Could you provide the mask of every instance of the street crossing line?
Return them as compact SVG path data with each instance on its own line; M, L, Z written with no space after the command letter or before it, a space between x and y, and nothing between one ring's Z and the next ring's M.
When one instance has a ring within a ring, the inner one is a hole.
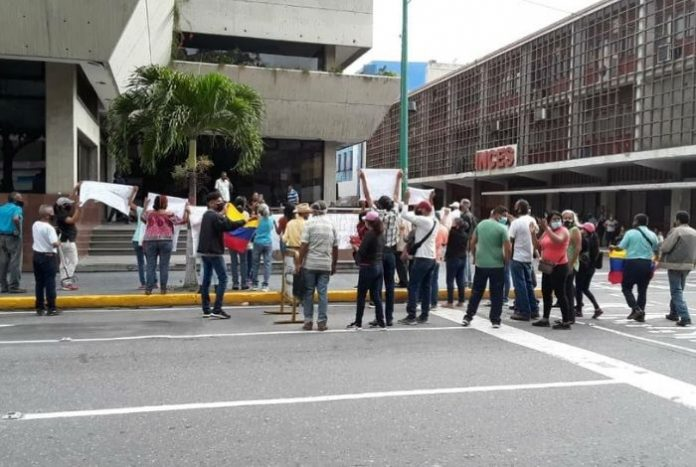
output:
M323 332L298 330L296 331L273 331L201 334L189 335L153 335L131 336L96 338L77 338L65 337L53 339L25 340L14 340L0 341L0 345L35 344L78 343L110 342L148 340L179 340L209 338L251 337L258 336L279 336L305 334L313 335L373 332L417 332L462 330L462 327L452 326L438 327L421 326L417 327L401 327L391 328L387 331L379 328L369 329L364 329L357 331L354 329L346 329L328 330Z
M581 367L665 399L681 404L692 409L696 410L696 386L611 357L543 337L531 332L526 331L510 326L504 326L498 329L491 328L489 323L486 319L473 320L471 326L479 331L505 341L543 353L569 362ZM456 310L438 311L432 313L455 322L461 323L463 312ZM644 337L638 340L650 340ZM687 350L696 354L691 348ZM606 328L592 326L605 330ZM619 331L607 330L618 333ZM668 346L673 345L664 343Z
M16 420L40 420L106 416L193 410L265 406L305 404L373 399L414 397L476 393L546 389L585 387L620 384L619 381L608 379L597 380L527 384L482 386L424 389L358 393L302 397L269 399L246 400L147 406L89 410L84 410L38 413L26 413L16 416Z

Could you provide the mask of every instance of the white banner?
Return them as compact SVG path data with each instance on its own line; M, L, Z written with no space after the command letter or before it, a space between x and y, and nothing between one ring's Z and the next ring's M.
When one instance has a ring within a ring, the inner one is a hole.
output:
M412 206L416 205L422 201L426 201L430 202L431 196L434 190L432 189L421 189L409 187L409 205Z
M79 205L83 206L85 202L91 200L100 202L119 211L125 215L130 215L130 208L129 204L134 188L133 186L93 181L83 181L80 186L79 195Z
M206 211L207 211L207 207L203 206L190 207L189 219L190 227L192 231L193 247L193 256L195 256L198 248L202 218Z
M371 198L375 202L381 197L386 195L392 199L396 190L399 170L397 169L362 169ZM361 193L361 199L364 199L364 194Z

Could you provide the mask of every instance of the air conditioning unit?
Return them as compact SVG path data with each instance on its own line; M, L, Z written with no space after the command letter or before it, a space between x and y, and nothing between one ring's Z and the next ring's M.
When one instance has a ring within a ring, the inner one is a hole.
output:
M672 48L670 43L662 45L657 48L657 59L659 63L670 61L672 58Z
M534 121L542 121L547 119L548 117L548 112L546 108L539 108L534 110Z

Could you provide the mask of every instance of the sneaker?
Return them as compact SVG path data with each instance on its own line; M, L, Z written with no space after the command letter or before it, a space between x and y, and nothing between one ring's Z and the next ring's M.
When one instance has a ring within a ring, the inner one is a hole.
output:
M263 292L269 292L269 288L270 287L267 286L263 287L260 289L262 293Z
M634 317L634 320L637 322L644 323L645 321L645 312L643 311L638 311Z
M571 328L571 323L567 323L561 322L559 323L557 323L552 326L552 329L559 330L570 330Z
M240 289L239 285L233 285L232 290L236 291L240 290Z
M547 319L542 318L532 323L532 326L539 327L549 327L550 325L549 320Z
M399 323L397 324L408 325L413 325L417 324L416 318L411 318L407 317L396 321Z
M243 286L242 285L241 290L249 290L249 286Z
M519 313L513 313L510 317L511 320L520 321L530 321L530 317L528 317Z
M73 291L74 289L69 285L65 285L61 287L62 292L63 291Z
M320 321L317 323L317 327L318 331L324 331L328 330L327 321Z
M688 321L682 320L681 319L676 322L676 326L683 327L687 327L691 326L691 321Z
M368 307L371 308L375 308L375 303L372 301L371 301L368 303Z
M416 319L417 324L427 324L428 322L428 317L420 316Z
M462 326L467 327L471 324L472 319L467 316L464 316L462 322Z
M62 312L58 310L49 310L46 314L46 316L56 316L61 314Z
M258 286L254 285L250 287L250 290L253 291L259 291L259 290Z
M576 308L575 311L575 317L583 317L583 313L581 308Z
M435 305L431 305L430 310L431 311L437 311L439 308L438 304L433 304Z
M672 321L678 322L679 320L679 319L678 315L669 313L671 314L669 314L665 315L665 319Z
M215 310L210 314L210 318L225 319L230 319L231 317L228 313L222 310Z
M598 319L603 313L603 312L599 307L597 310L596 308L592 317L592 319Z
M209 311L203 311L202 316L202 318L210 318L211 314L211 312Z
M313 322L309 321L310 322L305 322L303 325L302 330L309 331L311 331L313 328Z
M501 324L499 323L492 323L492 328L495 329L499 329L501 326Z
M355 323L357 322L353 322L346 326L346 329L350 329L361 330L362 328L361 324Z
M44 316L45 312L46 311L42 309L38 309L37 311L36 309L36 314L39 316Z
M631 320L635 319L636 316L638 312L638 310L633 310L626 318L627 320Z
M385 323L378 323L377 321L373 321L369 323L369 327L372 328L377 328L386 329L386 327Z

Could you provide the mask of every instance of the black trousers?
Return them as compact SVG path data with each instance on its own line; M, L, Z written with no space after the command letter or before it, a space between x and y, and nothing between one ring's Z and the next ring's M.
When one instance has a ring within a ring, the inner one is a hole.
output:
M573 311L575 303L575 279L576 273L572 266L569 263L568 268L568 274L565 280L565 294L569 309Z
M44 253L33 252L33 270L35 278L35 299L36 297L35 307L37 311L47 310L48 311L56 311L56 284L57 262L57 255Z
M402 252L396 251L395 256L395 263L397 275L399 280L399 284L407 287L409 279L408 274L407 266L404 262L401 257Z
M574 316L568 303L566 292L566 281L569 274L569 264L563 264L561 265L556 265L551 273L542 275L543 314L543 319L549 319L551 310L553 305L553 295L555 294L561 310L563 322L568 323L574 321Z
M632 311L639 309L644 312L647 299L647 290L652 274L652 261L645 259L629 259L624 261L624 271L622 284L622 292L625 298L627 304ZM633 293L633 287L637 286L637 299Z
M588 297L595 309L595 310L600 308L596 299L590 289L591 282L595 272L595 268L590 267L586 267L581 264L580 268L576 275L576 282L575 280L576 288L576 308L582 309L583 305L583 295Z

